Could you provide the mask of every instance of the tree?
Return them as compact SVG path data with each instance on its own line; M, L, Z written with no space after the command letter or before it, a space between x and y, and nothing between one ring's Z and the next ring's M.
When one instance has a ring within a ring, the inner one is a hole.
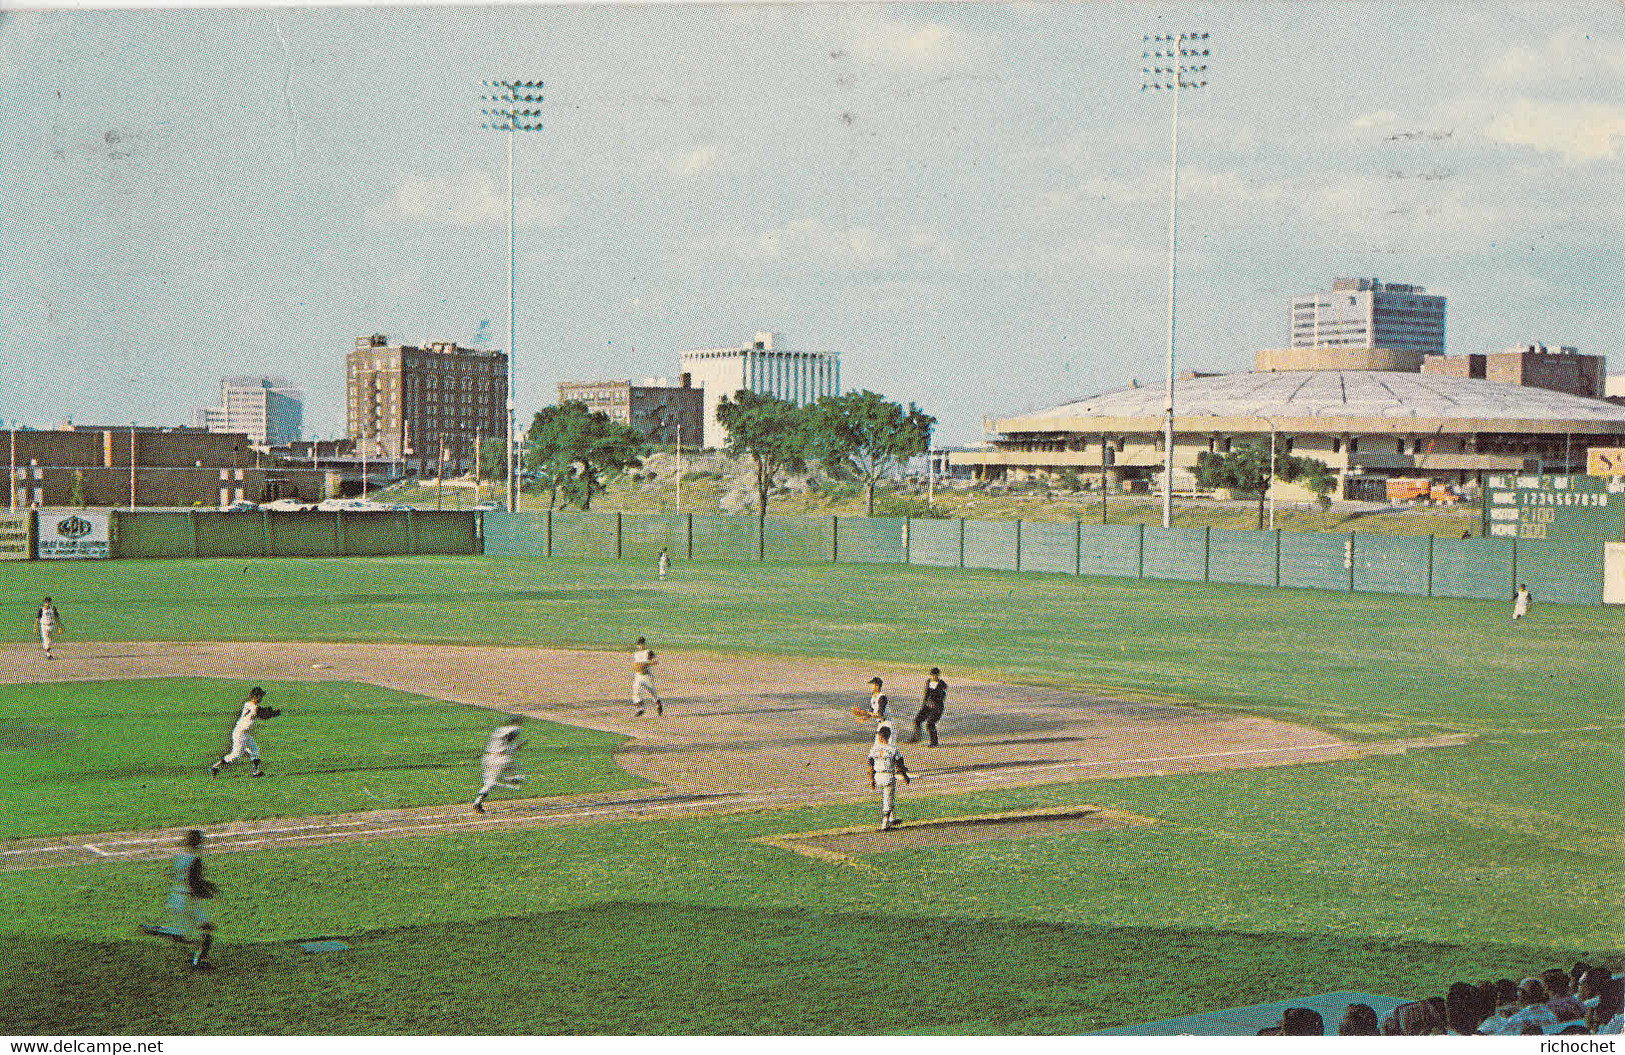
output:
M1203 452L1199 454L1196 475L1199 485L1209 488L1220 488L1257 495L1257 526L1260 531L1266 526L1264 508L1271 481L1271 452L1270 443L1247 443L1226 454ZM1288 483L1307 477L1312 488L1314 481L1324 478L1334 479L1328 466L1319 460L1293 456L1285 452L1284 440L1277 437L1274 460L1275 478Z
M479 474L486 480L507 482L508 474L506 463L506 442L499 438L486 438L481 441L479 456Z
M601 411L590 411L584 403L573 401L542 409L534 417L525 453L528 463L550 495L550 510L561 492L566 503L588 510L594 495L603 491L604 473L638 466L648 447L640 433L628 426L616 423Z
M731 400L724 396L716 410L717 421L728 431L728 451L736 455L749 454L755 463L759 518L765 518L770 488L779 471L800 471L804 468L811 442L811 415L807 409L786 400L742 389Z
M838 465L853 470L864 485L867 516L874 516L874 495L877 481L913 457L927 452L935 419L910 403L907 410L877 393L866 390L819 398L813 409L813 454L831 471Z

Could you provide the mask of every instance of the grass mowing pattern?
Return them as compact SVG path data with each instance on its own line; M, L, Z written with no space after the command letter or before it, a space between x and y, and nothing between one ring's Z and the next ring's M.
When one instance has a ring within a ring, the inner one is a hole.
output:
M929 802L903 800L907 817L1090 800L1158 815L1157 827L873 854L880 880L749 842L756 835L873 820L867 806L622 825L511 831L213 857L224 966L215 982L183 977L176 950L121 941L140 917L160 910L164 865L89 867L5 876L9 902L32 926L14 947L21 988L0 1002L32 1031L103 1015L111 1031L566 1031L651 1032L1060 1031L1093 1029L1340 988L1414 996L1443 990L1451 980L1524 974L1619 947L1612 897L1617 884L1617 843L1583 814L1531 829L1529 815L1492 790L1484 800L1410 805L1411 758L1008 791ZM317 935L343 935L355 949L333 957L300 957L291 943ZM97 999L104 955L142 981ZM1451 777L1464 780L1482 761L1468 751L1444 755ZM915 980L937 976L933 1000L917 1005L904 997ZM233 999L239 980L277 1010ZM854 986L851 979L876 977L895 984Z
M369 685L337 682L264 683L268 703L285 713L254 728L268 777L251 780L247 761L225 768L218 779L208 778L206 767L230 747L230 732L250 684L213 679L141 679L129 681L0 686L0 760L8 776L0 785L0 834L16 837L203 824L232 820L413 806L470 799L480 783L479 756L499 716L486 710ZM528 723L521 767L526 773L525 797L633 788L643 783L614 764L611 755L621 736L534 720Z
M886 882L747 842L757 835L873 821L868 805L686 821L518 831L214 858L227 969L209 980L180 976L177 950L124 940L137 920L162 908L163 866L97 866L0 876L19 985L0 998L0 1017L37 1032L88 1029L87 1014L112 1031L1035 1031L1087 1030L1339 988L1424 996L1460 979L1513 976L1622 949L1617 902L1625 854L1622 611L1542 605L1516 626L1505 603L907 568L680 566L663 588L645 567L444 558L251 562L132 562L19 569L19 596L54 593L77 637L471 641L615 648L642 632L678 663L682 647L941 665L945 669L1270 714L1371 738L1465 729L1480 738L1463 748L1344 763L1020 789L901 805L906 818L1090 801L1160 819L1150 828L887 853L870 858ZM326 933L353 937L353 953L302 959L289 942ZM953 995L916 1009L905 993L928 973ZM27 613L6 624L25 638Z

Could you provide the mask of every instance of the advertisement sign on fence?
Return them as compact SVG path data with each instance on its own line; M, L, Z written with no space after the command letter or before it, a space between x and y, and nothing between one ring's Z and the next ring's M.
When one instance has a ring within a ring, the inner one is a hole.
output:
M105 511L77 510L41 510L38 514L38 557L42 559L104 559L110 557L109 528L109 514Z
M29 558L29 524L30 516L27 512L19 514L0 514L0 560L25 560Z

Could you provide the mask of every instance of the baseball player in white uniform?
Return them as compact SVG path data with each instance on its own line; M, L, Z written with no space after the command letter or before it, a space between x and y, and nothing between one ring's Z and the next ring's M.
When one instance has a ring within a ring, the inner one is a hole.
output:
M259 687L254 687L241 708L238 719L233 728L231 750L218 761L209 767L209 775L217 777L222 767L239 761L245 757L250 758L252 762L251 776L258 777L263 776L257 741L249 734L257 721L270 719L282 713L279 709L266 707L263 703L264 691Z
M653 700L657 716L663 715L663 705L652 678L652 666L656 663L655 654L647 645L644 637L638 637L632 656L633 669L632 700L636 717L644 716L646 709L646 700Z
M521 729L517 723L502 726L493 731L482 755L482 772L483 784L473 803L473 809L481 814L485 812L483 804L490 793L498 788L515 789L524 779L523 775L514 771L515 755L521 744Z
M57 631L66 628L59 612L54 605L51 597L46 596L36 615L36 622L46 660L54 660L53 649L54 638Z
M142 925L144 933L183 943L199 942L199 946L191 961L191 968L199 970L214 969L214 964L207 959L212 946L214 927L205 901L215 896L217 889L213 883L204 878L201 851L204 837L200 830L192 829L184 834L181 842L182 850L172 860L172 883L167 905L172 924L166 927Z
M895 827L894 807L896 778L900 774L906 783L911 783L911 777L901 754L891 740L893 731L889 725L884 725L877 732L875 742L868 753L868 762L871 787L879 791L881 796L881 831Z
M1531 595L1526 584L1520 584L1515 596L1514 610L1511 618L1515 621L1520 620L1526 616L1529 610L1531 602Z
M670 566L670 556L667 548L662 547L658 557L657 568L659 580L663 582L667 579Z

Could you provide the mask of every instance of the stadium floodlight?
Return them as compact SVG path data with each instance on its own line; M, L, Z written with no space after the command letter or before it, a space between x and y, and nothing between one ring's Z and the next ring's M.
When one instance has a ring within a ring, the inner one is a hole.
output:
M1174 372L1176 331L1178 139L1180 92L1207 86L1207 62L1210 52L1207 32L1182 32L1145 35L1143 41L1142 91L1169 91L1173 94L1172 137L1170 176L1169 260L1166 383L1164 423L1164 463L1162 487L1162 527L1171 527L1172 482L1174 455Z
M485 80L481 82L485 92L482 96L482 129L505 132L507 136L508 214L508 331L506 399L506 429L507 503L509 511L518 511L518 463L515 455L514 438L516 433L514 384L516 352L515 339L515 228L514 161L516 133L541 131L544 127L541 121L542 111L535 105L544 101L542 81Z

